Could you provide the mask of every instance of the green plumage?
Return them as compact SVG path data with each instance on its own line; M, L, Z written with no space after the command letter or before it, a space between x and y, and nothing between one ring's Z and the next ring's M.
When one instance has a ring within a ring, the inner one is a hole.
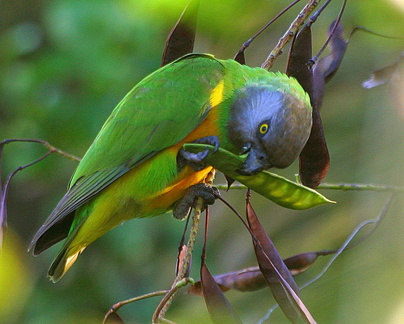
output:
M153 216L169 211L177 200L182 198L191 185L202 182L211 169L210 166L198 172L187 166L179 168L177 157L183 143L209 136L218 136L220 146L237 154L242 149L229 130L229 122L241 124L232 114L240 109L236 100L249 100L249 89L257 89L256 100L251 99L254 116L265 112L263 108L254 108L254 102L270 101L271 94L276 92L276 98L293 97L293 110L302 115L301 119L292 122L301 124L296 137L300 151L307 139L311 124L311 109L308 97L297 82L283 74L273 74L262 69L243 66L232 60L219 60L210 55L200 54L189 54L149 75L135 86L115 108L78 166L71 180L68 191L33 239L31 246L37 255L59 241L67 237L59 255L51 267L49 274L54 281L60 279L73 263L81 251L90 243L125 220L138 217ZM245 138L252 137L256 130L246 128ZM276 111L283 109L279 102ZM253 148L259 144L252 144Z

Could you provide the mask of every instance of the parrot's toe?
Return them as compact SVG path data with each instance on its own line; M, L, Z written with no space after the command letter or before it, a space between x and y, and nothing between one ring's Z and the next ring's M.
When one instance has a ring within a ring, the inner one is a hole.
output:
M209 205L213 205L217 196L220 194L218 189L204 183L199 183L188 188L183 198L182 198L175 203L173 210L173 214L175 218L179 219L183 219L187 217L197 198L202 198L204 202L203 210Z
M193 153L185 150L184 148L179 151L177 162L179 170L186 165L190 165L195 171L199 171L203 169L207 166L204 160L208 155L210 153L210 149L208 147L202 151L197 153ZM220 142L217 136L210 136L204 137L193 141L193 143L206 144L214 146L214 153L218 150Z
M203 167L198 170L196 171L198 171L206 167L204 162L203 161L209 153L209 149L207 147L205 150L197 153L193 153L185 150L183 149L180 150L180 155L185 159L188 164L192 166L200 164Z
M218 150L220 143L219 138L216 136L209 136L205 137L195 140L194 143L203 144L207 144L211 145L215 147L213 152L215 152Z

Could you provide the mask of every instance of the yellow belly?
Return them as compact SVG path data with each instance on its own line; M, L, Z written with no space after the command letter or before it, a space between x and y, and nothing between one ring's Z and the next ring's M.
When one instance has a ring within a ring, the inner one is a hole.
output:
M59 280L74 262L79 254L92 242L124 221L132 218L154 216L167 212L178 199L182 198L189 187L195 184L203 182L213 168L209 167L197 172L187 166L178 174L176 157L183 144L188 143L203 137L215 135L220 137L218 125L218 112L216 106L222 101L223 91L223 81L212 92L209 104L213 107L204 121L179 143L167 148L134 168L115 181L76 211L75 224L59 256L53 265L54 271L54 279Z
M209 167L197 172L187 165L178 175L176 157L183 144L191 142L199 138L218 134L217 124L216 114L212 113L189 135L182 141L160 152L145 162L136 167L119 178L86 204L77 210L76 215L84 220L69 245L69 255L79 252L89 244L110 230L126 220L134 218L156 216L168 212L175 202L184 196L186 190L192 185L203 182L213 167Z

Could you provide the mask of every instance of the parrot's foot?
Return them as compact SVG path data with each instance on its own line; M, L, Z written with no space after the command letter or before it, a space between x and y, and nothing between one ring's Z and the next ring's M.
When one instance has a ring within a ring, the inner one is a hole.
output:
M219 190L216 188L211 186L204 183L200 183L189 187L184 196L184 197L179 200L174 204L173 213L174 217L178 219L183 219L187 217L197 198L202 198L204 202L203 210L206 209L207 205L213 205L215 201L217 195L219 195Z
M181 148L179 152L177 159L177 164L179 169L182 169L186 165L190 165L195 171L199 171L203 169L208 165L202 161L206 158L210 151L208 147L203 151L196 153L192 153ZM214 146L214 153L218 150L220 142L218 136L210 136L204 137L193 141L193 143L204 144L208 144Z

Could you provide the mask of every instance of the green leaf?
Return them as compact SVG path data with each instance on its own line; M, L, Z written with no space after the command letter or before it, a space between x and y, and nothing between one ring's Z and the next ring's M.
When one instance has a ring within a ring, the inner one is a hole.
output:
M226 150L220 148L213 154L214 147L210 145L204 144L186 143L183 147L185 150L196 153L204 150L209 147L210 153L205 160L207 163L227 176L238 181L254 191L269 199L277 204L286 208L300 210L306 209L328 203L335 203L314 190L301 184L291 181L281 176L266 171L262 171L257 174L250 176L240 175L236 170L240 168L244 161L247 155L238 156Z

